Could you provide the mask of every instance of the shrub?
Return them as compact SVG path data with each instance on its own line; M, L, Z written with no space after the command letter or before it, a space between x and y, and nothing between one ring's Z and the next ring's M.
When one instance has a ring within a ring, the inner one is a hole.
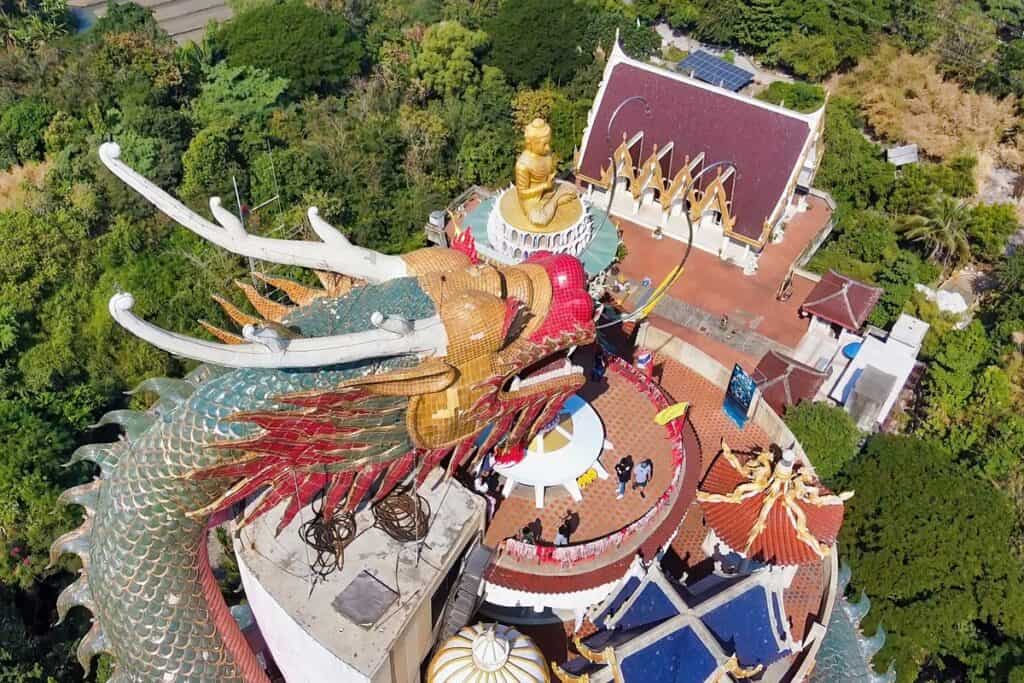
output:
M20 162L39 160L44 150L44 134L52 116L51 107L41 100L29 97L15 101L0 114L0 147L8 148L10 156Z
M784 420L809 457L819 476L826 483L833 479L857 453L861 435L853 419L844 409L824 403L806 401L786 409Z
M297 0L259 5L242 13L223 26L218 37L230 66L252 66L289 80L289 93L296 98L312 93L324 94L338 91L348 80L359 72L364 53L346 20L340 15L323 12L309 7Z
M821 86L803 82L788 83L783 81L775 81L757 95L757 99L775 104L780 104L790 109L804 113L814 112L825 103L825 92Z

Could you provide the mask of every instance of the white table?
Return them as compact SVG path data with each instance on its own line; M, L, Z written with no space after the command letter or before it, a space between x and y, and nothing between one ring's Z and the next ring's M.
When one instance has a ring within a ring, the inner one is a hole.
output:
M576 502L581 501L583 497L576 479L592 467L601 479L607 479L609 475L600 462L599 457L603 449L613 447L605 439L605 430L600 418L591 405L577 395L573 395L565 403L554 428L566 441L565 445L547 451L544 436L539 434L527 448L525 457L518 463L505 466L495 463L494 470L506 478L502 494L507 498L517 483L534 487L536 508L543 508L545 488L549 486L563 486ZM571 421L571 430L563 426L567 420Z

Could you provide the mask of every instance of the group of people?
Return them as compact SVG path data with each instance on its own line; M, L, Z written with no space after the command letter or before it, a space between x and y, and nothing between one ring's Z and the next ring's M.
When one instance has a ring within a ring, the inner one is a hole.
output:
M558 546L564 546L570 543L572 534L577 530L580 524L580 517L578 512L568 509L560 521L553 545ZM542 535L543 527L541 519L537 517L534 521L523 527L518 536L518 540L534 545L543 543Z
M617 462L615 466L618 482L616 499L622 499L625 495L627 486L632 481L631 490L639 490L640 498L645 498L645 489L653 477L653 461L648 458L635 465L631 455L626 455Z

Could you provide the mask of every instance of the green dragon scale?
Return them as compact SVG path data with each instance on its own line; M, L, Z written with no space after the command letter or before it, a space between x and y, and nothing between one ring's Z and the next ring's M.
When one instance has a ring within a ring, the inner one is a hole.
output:
M323 494L328 509L341 504L350 509L384 495L406 478L422 479L431 468L445 464L450 472L469 463L483 428L492 427L479 450L520 448L583 382L579 369L550 361L554 355L594 339L591 304L580 264L570 257L540 254L521 266L496 268L476 263L474 250L431 249L391 258L353 247L311 210L309 219L324 242L289 242L251 237L211 200L218 227L177 202L120 162L116 146L104 145L99 154L110 169L177 222L236 253L348 275L369 282L343 293L303 291L296 283L288 293L296 303L275 320L246 325L242 335L217 334L229 343L219 344L160 330L128 314L131 298L120 294L111 300L111 313L130 331L171 352L206 361L185 379L149 379L138 388L161 395L148 412L113 411L100 422L121 424L125 437L116 443L84 445L72 458L98 463L100 479L65 492L61 502L83 506L86 523L53 543L51 561L71 552L82 557L82 574L57 600L60 618L78 604L92 611L95 623L78 648L78 658L87 671L94 655L105 651L115 657L114 683L267 681L221 598L205 552L210 515L248 501L249 518L283 507L282 526L315 497ZM255 298L256 308L280 312L281 304ZM510 379L530 375L526 389L512 389Z

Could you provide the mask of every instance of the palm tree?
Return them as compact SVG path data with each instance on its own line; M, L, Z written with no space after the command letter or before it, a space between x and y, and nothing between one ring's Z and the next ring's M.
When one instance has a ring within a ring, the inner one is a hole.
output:
M925 215L908 216L898 219L897 230L905 235L908 239L925 243L930 250L928 258L941 264L944 271L971 260L971 251L967 233L970 220L970 213L966 203L943 194L931 204Z

